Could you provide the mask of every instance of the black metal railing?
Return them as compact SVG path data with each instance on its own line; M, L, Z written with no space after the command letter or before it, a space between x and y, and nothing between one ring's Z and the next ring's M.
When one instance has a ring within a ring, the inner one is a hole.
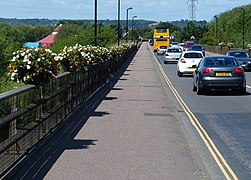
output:
M100 87L108 81L126 61L131 54L135 54L137 47L135 46L122 57L118 59L102 62L74 72L68 72L61 74L49 83L38 86L33 85L29 85L4 93L0 94L0 177L33 147L36 143L50 132L54 130L56 126L70 114L77 106L84 101Z

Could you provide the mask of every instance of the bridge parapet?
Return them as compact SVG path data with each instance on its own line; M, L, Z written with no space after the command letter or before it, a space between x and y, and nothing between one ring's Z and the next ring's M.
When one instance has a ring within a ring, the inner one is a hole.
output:
M0 157L0 178L14 164L28 152L44 137L56 128L59 123L66 119L69 114L99 88L109 80L127 60L130 57L136 53L137 47L133 46L122 58L101 62L74 72L67 72L59 75L49 83L38 86L33 85L29 85L4 93L0 94Z
M231 48L218 46L214 46L204 45L204 46L206 50L207 51L215 53L224 55L230 50L242 50L239 48ZM249 54L250 56L251 54L250 49L246 49L246 50Z

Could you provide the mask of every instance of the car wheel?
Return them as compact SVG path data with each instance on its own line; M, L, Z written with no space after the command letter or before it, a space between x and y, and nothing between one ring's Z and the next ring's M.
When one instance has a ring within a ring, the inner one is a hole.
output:
M242 95L245 95L246 93L246 87L242 87L244 88L241 88L239 93Z
M197 88L196 86L197 95L202 95L203 94L203 90L200 86L199 88L199 81L197 81Z
M177 75L180 77L182 77L183 74L179 71L178 70Z
M193 81L193 92L196 92L197 91L197 87L195 85Z
M167 61L164 61L164 64L167 64Z

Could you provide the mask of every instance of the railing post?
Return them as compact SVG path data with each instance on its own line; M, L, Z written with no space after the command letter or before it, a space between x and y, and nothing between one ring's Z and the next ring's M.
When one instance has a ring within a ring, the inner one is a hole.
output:
M12 136L17 133L17 121L16 119L10 122L9 131L9 137ZM17 96L13 96L12 100L11 109L11 113L13 113L17 111L18 104L16 103L18 103L17 98Z

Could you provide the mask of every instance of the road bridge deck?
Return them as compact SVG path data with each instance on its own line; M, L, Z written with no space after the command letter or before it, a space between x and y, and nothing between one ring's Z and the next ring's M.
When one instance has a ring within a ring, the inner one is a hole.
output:
M151 180L156 179L175 179L179 180L186 179L211 179L202 162L201 157L192 142L180 117L181 108L175 103L171 93L160 74L155 61L147 43L143 43L134 58L106 86L101 88L88 102L80 106L54 134L53 138L51 138L33 153L24 159L25 160L8 175L14 179L61 179L108 179L147 179Z

